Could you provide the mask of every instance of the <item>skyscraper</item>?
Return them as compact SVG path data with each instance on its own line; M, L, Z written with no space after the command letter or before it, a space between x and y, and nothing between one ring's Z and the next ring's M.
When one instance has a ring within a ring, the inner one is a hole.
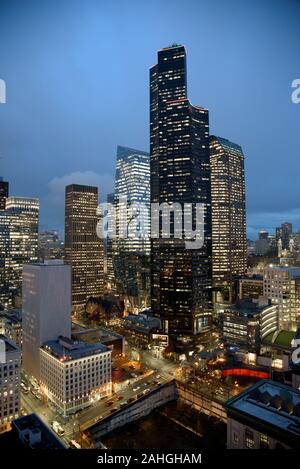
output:
M6 200L6 209L0 212L0 238L1 252L0 256L1 297L1 302L5 304L11 304L13 296L21 290L22 280L22 270L24 264L35 262L38 260L38 231L39 209L39 203L38 199L19 197L8 197Z
M151 238L151 295L153 312L162 319L164 329L176 337L180 334L191 335L206 331L210 328L211 314L211 212L208 111L201 107L193 106L187 98L186 61L185 46L173 45L158 51L158 62L150 70L150 133L151 203L166 204L170 207L173 203L186 204L193 207L193 223L194 221L195 204L203 203L204 217L203 229L204 243L201 249L186 249L184 239L174 238L174 220L171 216L171 232L169 238L162 238L162 226L159 231L159 238Z
M3 178L0 178L0 210L5 210L5 206L6 200L9 194L9 184L8 182L3 180Z
M40 375L40 357L39 350L41 345L50 340L57 340L59 335L71 338L71 270L69 265L65 265L62 260L51 260L44 263L29 264L24 266L23 279L23 315L22 319L23 333L23 364L25 371L39 380Z
M247 263L246 219L245 196L244 156L240 146L223 138L212 136L210 142L211 182L212 212L212 256L213 286L215 291L219 291L223 296L222 300L230 301L234 300L233 295L234 279L246 273Z
M131 300L131 307L138 309L142 307L149 306L150 288L149 278L150 274L149 268L150 252L150 158L148 153L127 147L117 146L117 156L114 199L115 203L117 224L117 237L113 245L113 262L118 291L124 294L126 299Z
M87 301L91 297L99 297L103 292L104 271L103 258L103 241L97 235L96 228L100 219L97 214L98 200L98 187L73 184L66 187L65 197L65 261L72 266L72 307L77 310L84 307Z

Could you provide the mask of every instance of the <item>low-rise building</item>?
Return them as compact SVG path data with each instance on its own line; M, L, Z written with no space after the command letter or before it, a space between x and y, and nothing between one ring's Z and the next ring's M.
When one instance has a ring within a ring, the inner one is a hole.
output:
M299 449L300 443L300 392L288 386L269 380L261 380L253 386L240 394L226 402L225 407L227 411L227 449L279 449L283 448L288 449L292 448Z
M45 394L58 408L60 412L64 415L70 414L91 404L94 400L111 394L112 385L111 382L111 350L101 343L89 344L64 337L60 337L55 341L49 341L43 344L40 350L41 389Z
M12 420L13 420L19 416L20 406L20 377L21 355L20 349L9 339L5 335L0 335L0 433L9 430L11 425Z
M136 315L132 314L123 318L122 323L124 330L128 332L131 337L144 344L148 345L151 340L152 332L160 330L161 323L159 318L157 318L143 314Z
M15 420L12 425L12 431L13 435L16 435L19 441L21 448L40 449L65 449L64 445L59 439L42 421L36 414L33 413L28 415L21 417Z
M220 316L220 322L223 339L231 345L237 346L248 351L256 352L259 351L263 338L278 328L278 308L274 305L270 305L265 299L260 298L258 302L248 299L239 300L233 305L224 305L224 309Z
M72 338L76 340L81 340L87 343L92 344L100 342L112 351L112 358L115 358L119 356L123 356L125 352L125 342L123 336L109 329L101 327L91 328L86 327L73 323L72 326Z

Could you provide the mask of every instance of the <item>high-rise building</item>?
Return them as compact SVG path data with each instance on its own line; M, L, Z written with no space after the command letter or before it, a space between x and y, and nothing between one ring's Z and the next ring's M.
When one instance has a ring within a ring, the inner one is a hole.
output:
M12 421L19 416L20 406L20 378L21 356L21 350L9 339L5 336L0 334L0 433L9 430Z
M113 218L115 214L115 197L113 193L107 195L107 205L114 208L112 213L108 209L107 216L107 236L104 241L105 257L105 264L104 269L106 277L106 291L110 292L115 290L115 278L113 266L113 246L114 238L113 240L114 232L116 225L116 220Z
M210 142L211 186L212 214L212 261L213 283L214 290L221 293L224 300L230 301L234 300L233 295L233 291L234 279L240 276L244 276L246 272L247 260L246 221L245 196L244 156L240 146L225 139L219 137L211 136Z
M211 209L208 109L191 105L187 97L186 60L185 46L173 45L158 51L158 61L150 70L150 140L151 204L166 204L171 208L174 203L179 203L183 210L185 203L193 213L192 217L193 227L196 216L196 204L201 204L204 213L203 232L204 243L200 249L186 249L184 229L182 233L182 240L178 234L180 228L174 223L174 216L170 218L170 236L164 232L160 222L159 234L157 238L151 237L151 290L152 308L155 315L161 318L164 329L174 337L181 335L192 335L209 330L211 321ZM162 214L160 209L157 214L162 221Z
M277 304L279 309L279 325L280 329L291 330L296 330L300 325L300 267L270 266L265 269L264 276L264 296L271 300L273 304Z
M40 359L39 350L41 345L50 340L57 340L58 336L62 335L71 338L71 269L69 265L65 265L61 260L53 260L24 266L23 279L23 366L27 373L39 380L40 378Z
M1 296L0 301L6 305L11 304L13 296L18 293L21 288L22 282L22 273L23 265L38 261L38 231L39 209L39 203L38 199L19 197L8 197L6 200L6 209L0 212L0 239L1 251L0 258Z
M118 292L124 295L125 299L129 299L132 306L138 308L149 306L150 292L150 284L149 280L150 274L149 266L150 254L150 159L148 153L127 147L118 146L115 183L115 199L117 237L113 245L113 265Z
M6 200L8 198L9 194L9 184L8 182L3 180L3 178L0 178L0 210L5 210Z
M98 188L84 185L73 184L66 187L65 197L65 261L72 266L72 307L76 310L83 308L90 297L98 297L103 294L104 272L104 264L103 241L97 235L97 225L101 218L97 215L98 201Z

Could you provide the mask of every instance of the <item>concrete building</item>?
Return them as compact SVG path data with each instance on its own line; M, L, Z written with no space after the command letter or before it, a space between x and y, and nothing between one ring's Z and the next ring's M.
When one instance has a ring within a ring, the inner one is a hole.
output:
M277 304L279 309L279 328L287 330L296 330L300 325L300 267L270 266L264 270L264 294L273 304Z
M66 449L64 445L61 441L42 421L36 414L33 413L28 415L21 417L17 419L13 422L12 429L13 434L16 435L17 441L20 445L21 448L38 449ZM17 444L14 446L17 448Z
M20 406L20 378L21 356L21 351L12 341L3 335L0 335L0 433L9 430L11 425L12 420L13 420L19 416Z
M228 419L227 424L227 449L299 449L300 443L300 392L288 386L269 380L261 380L253 386L230 400L225 405Z
M255 352L259 351L263 338L278 329L278 307L270 304L263 297L257 303L249 299L239 300L233 305L224 306L224 310L220 315L220 323L223 337L225 341L232 345L238 346L247 351Z
M104 345L112 351L112 358L123 356L125 352L125 341L123 336L109 329L101 327L92 328L84 327L80 325L76 324L72 324L72 338L76 340L84 341L86 343L91 344L100 343Z
M58 340L52 340L44 343L40 350L41 375L41 389L46 395L58 408L63 415L67 415L85 407L91 404L92 401L111 394L112 387L111 382L111 350L99 343L93 344L89 344L64 337L59 337Z
M72 306L74 310L81 310L85 307L87 300L91 297L99 297L103 294L104 284L104 259L103 240L97 236L97 224L101 221L100 216L97 212L98 204L98 187L73 184L66 187L65 196L65 260L72 268Z
M58 260L59 261L48 261L24 266L23 275L23 367L28 374L39 380L40 374L40 367L39 350L41 345L50 340L56 340L58 336L62 335L71 338L71 267Z

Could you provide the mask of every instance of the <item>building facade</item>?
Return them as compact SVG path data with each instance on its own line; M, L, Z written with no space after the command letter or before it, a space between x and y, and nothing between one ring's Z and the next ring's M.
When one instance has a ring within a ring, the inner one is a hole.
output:
M181 334L186 335L193 335L210 330L212 305L211 274L211 202L209 148L209 131L208 110L192 105L187 98L186 53L184 46L174 45L158 51L158 61L150 70L150 152L152 217L159 219L159 234L157 238L151 237L151 293L152 309L155 315L161 318L164 330L176 337ZM170 215L170 234L166 236L162 224L162 214L158 207L165 203L168 209L172 209L173 204L180 204L181 209L185 208L190 211L193 227L196 222L196 204L201 204L203 217L202 232L203 246L196 249L186 249L185 240L190 239L189 234L185 233L182 226L176 224L175 215Z
M50 340L56 340L58 336L62 335L71 338L71 269L69 265L65 265L62 260L56 261L48 261L39 264L25 265L23 275L23 366L25 371L39 381L40 377L40 361L39 350L42 344Z
M263 276L259 275L253 275L252 277L248 276L249 277L244 277L239 280L239 298L241 299L248 298L257 299L261 296L263 296Z
M98 203L98 187L73 184L66 187L65 197L65 259L66 263L70 264L72 269L72 306L74 310L83 309L87 301L91 297L98 297L103 294L104 280L104 263L103 240L97 236L97 225L100 221L100 217L97 213Z
M227 449L298 449L300 441L300 392L288 386L269 380L261 380L250 388L226 402L225 407L227 411Z
M3 249L0 254L1 301L4 306L8 306L12 304L14 295L19 294L22 286L22 273L23 265L38 261L38 232L39 210L39 203L38 199L19 197L8 197L6 200L6 209L0 212L0 244Z
M12 421L19 416L20 408L20 379L21 357L21 350L9 339L5 335L0 335L0 352L1 350L0 359L0 433L1 433L10 429Z
M240 146L223 138L210 136L210 145L211 183L212 217L212 263L213 285L214 291L221 293L223 300L233 301L234 279L245 275L247 266L246 214L245 196L244 156Z
M269 304L263 301L256 303L248 299L246 300L238 300L234 305L226 306L220 316L220 322L223 339L231 345L240 347L244 350L252 352L259 352L263 339L271 333L278 329L278 306Z
M264 270L264 296L270 299L273 304L277 304L279 308L279 328L286 330L296 330L300 325L300 267L270 266Z
M60 336L57 340L45 342L40 350L41 372L41 386L42 390L46 395L58 408L65 416L89 405L94 401L111 394L112 389L111 380L111 350L99 343L93 344L88 344Z
M116 284L118 293L122 294L128 302L130 309L138 310L149 305L150 301L150 162L149 153L126 147L118 146L115 182L115 190L116 226L117 236L113 244L113 265Z

